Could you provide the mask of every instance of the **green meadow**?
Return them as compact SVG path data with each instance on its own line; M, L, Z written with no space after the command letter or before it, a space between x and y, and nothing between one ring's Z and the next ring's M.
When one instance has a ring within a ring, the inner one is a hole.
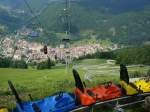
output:
M2 106L6 106L12 109L15 105L15 100L8 86L7 81L10 80L13 82L20 96L23 100L24 101L29 101L28 93L29 94L31 94L34 100L35 100L49 96L60 91L66 91L71 92L74 90L75 86L73 77L72 72L72 68L71 66L68 75L66 72L65 65L57 65L51 69L45 70L38 70L30 68L28 69L18 69L4 68L0 68L0 107ZM106 60L90 59L86 60L83 60L76 63L78 68L77 68L79 72L82 79L84 79L85 78L86 70L87 69L94 74L97 74L98 71L100 75L93 75L92 80L92 82L85 80L86 83L88 87L94 86L101 83L111 80L115 83L119 83L119 66L117 65L110 65L106 63ZM129 72L137 71L141 71L145 73L146 73L149 68L150 67L131 67L133 68L129 68ZM113 70L113 72L110 71Z

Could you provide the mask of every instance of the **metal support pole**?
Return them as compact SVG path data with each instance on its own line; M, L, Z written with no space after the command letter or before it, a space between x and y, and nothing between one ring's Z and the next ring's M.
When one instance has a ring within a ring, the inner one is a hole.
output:
M69 72L69 62L67 56L66 58L66 73L68 76Z
M92 105L90 108L90 112L94 112L94 109Z
M70 51L66 52L66 70L68 76L69 72L69 71L71 59L70 52L68 52Z
M70 47L70 41L69 37L70 31L70 16L69 12L70 4L70 0L65 0L65 6L63 7L65 7L63 11L64 19L65 23L64 21L65 25L65 31L64 31L66 35L66 38L62 39L63 44L64 44L65 49L69 49ZM70 52L66 53L65 53L64 59L66 64L66 74L68 75L69 74L70 60L71 60L70 57Z

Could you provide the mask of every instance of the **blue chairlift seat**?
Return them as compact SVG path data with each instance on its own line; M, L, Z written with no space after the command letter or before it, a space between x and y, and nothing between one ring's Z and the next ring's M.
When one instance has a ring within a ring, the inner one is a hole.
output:
M63 96L58 99L57 100L58 95L52 96L50 96L46 98L36 101L32 102L31 101L29 102L24 102L22 103L23 107L23 108L22 110L20 106L17 102L17 106L15 110L13 111L16 112L35 112L35 110L33 108L33 104L36 104L40 110L39 112L67 112L75 108L75 102L73 97L69 94L65 92L63 94L62 92Z
M60 92L52 96L47 97L39 100L35 101L32 100L31 95L30 96L31 101L26 102L22 102L22 101L19 96L11 81L8 81L9 86L12 91L12 92L15 96L17 103L16 102L16 107L13 112L68 112L72 110L76 107L75 102L74 96L66 92Z

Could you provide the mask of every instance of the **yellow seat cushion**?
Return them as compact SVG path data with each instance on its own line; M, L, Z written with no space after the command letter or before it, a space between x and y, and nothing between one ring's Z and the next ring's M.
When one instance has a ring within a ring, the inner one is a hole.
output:
M0 112L8 112L8 109L4 108L2 108L1 107Z
M141 79L143 80L135 81L134 83L137 87L139 89L143 91L144 93L149 92L150 92L150 81L149 80Z

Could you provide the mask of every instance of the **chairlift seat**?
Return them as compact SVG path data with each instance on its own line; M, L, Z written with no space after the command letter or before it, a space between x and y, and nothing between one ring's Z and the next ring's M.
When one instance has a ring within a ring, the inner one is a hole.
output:
M141 79L137 81L133 82L129 82L129 78L128 71L125 65L120 65L120 83L122 87L125 91L125 94L129 95L133 95L143 93L150 93L150 82L149 77L145 78L146 79Z
M70 39L69 38L66 38L62 39L62 42L70 42Z
M8 112L8 109L6 108L0 108L0 112Z
M85 106L93 104L97 101L102 101L114 99L120 97L122 94L121 89L115 85L111 83L111 85L107 85L103 84L92 88L88 88L84 87L80 77L77 71L75 70L73 70L74 77L76 85L75 94L80 100L81 105Z
M41 112L67 112L75 108L75 103L73 97L71 96L67 93L63 93L63 96L58 100L56 100L57 95L53 96L50 96L46 98L36 101L30 102L32 101L27 102L23 102L22 104L24 108L24 110L21 109L19 105L18 103L15 110L13 111L15 112L35 112L32 106L34 104L35 104L40 108Z
M142 91L144 92L142 93L146 93L150 92L150 80L148 79L142 79L138 81L135 81L134 83L137 87L138 88Z
M19 96L11 81L8 81L9 86L12 91L12 92L15 96L16 100L17 100L16 107L13 112L67 112L72 110L76 107L75 102L73 95L70 94L66 92L59 92L59 95L58 93L52 96L51 96L35 101L34 102L32 98L30 94L29 96L31 100L31 101L26 102L22 102L22 101Z

